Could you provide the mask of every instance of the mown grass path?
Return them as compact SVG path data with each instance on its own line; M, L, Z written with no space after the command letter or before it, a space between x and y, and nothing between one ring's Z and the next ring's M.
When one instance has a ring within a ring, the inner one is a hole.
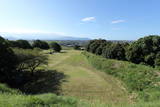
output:
M68 50L63 53L58 53L50 55L49 56L49 60L48 69L54 69L60 72L62 72L67 76L66 80L67 81L62 84L62 94L68 96L72 96L77 97L81 99L86 99L90 101L97 101L97 100L101 101L105 103L123 103L130 102L127 91L125 89L120 81L111 76L99 71L95 69L90 65L85 57L85 56L82 55L80 51L70 50Z

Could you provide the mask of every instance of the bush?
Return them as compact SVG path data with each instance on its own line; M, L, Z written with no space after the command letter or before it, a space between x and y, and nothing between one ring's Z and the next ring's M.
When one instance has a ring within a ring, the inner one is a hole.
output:
M125 60L125 48L122 44L118 43L112 43L111 45L107 45L103 50L103 56L106 58L114 59L121 60Z
M102 49L106 44L106 40L100 39L98 40L91 40L86 47L86 50L92 53L94 53L98 54L98 55L102 53ZM98 48L99 48L99 49L98 50Z
M49 49L49 46L47 42L39 40L35 40L32 45L34 48L47 49Z
M9 43L11 47L15 47L25 49L32 49L32 47L28 41L26 40L19 40L15 41L9 41Z
M54 42L52 42L51 41L50 46L54 51L59 52L60 52L62 48L61 47L58 43Z
M74 49L76 50L80 50L80 46L78 45L74 45Z

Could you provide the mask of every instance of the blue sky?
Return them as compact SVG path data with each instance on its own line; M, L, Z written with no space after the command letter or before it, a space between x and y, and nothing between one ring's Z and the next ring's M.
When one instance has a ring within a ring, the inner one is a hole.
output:
M160 9L160 0L0 0L0 32L5 32L28 33L38 32L45 33L55 33L61 35L77 37L99 38L103 38L111 40L135 40L141 37L151 34L160 34L160 13L159 15Z

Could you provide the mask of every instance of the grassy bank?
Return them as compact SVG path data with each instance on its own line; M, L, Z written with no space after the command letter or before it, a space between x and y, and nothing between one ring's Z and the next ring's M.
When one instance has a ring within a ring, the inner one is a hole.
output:
M144 101L150 101L159 100L160 98L160 94L159 89L160 91L159 85L159 81L160 79L158 73L159 75L159 71L155 69L148 66L143 65L139 65L135 64L125 61L120 61L108 59L85 52L83 54L85 55L91 65L95 67L97 69L106 73L114 76L118 78L124 82L129 92L133 94L132 98L137 98Z
M85 105L83 106L87 106L87 103L81 101L73 98L71 97L66 97L58 96L54 94L49 93L36 95L27 95L23 94L19 91L14 89L12 89L3 84L0 84L0 107L73 107L80 106L78 107Z

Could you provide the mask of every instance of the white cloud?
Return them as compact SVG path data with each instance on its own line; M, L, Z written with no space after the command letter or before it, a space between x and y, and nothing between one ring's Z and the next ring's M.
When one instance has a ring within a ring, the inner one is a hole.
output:
M87 17L80 20L84 22L85 22L97 20L96 19L95 17Z
M114 20L110 23L114 24L121 23L125 22L125 20Z

